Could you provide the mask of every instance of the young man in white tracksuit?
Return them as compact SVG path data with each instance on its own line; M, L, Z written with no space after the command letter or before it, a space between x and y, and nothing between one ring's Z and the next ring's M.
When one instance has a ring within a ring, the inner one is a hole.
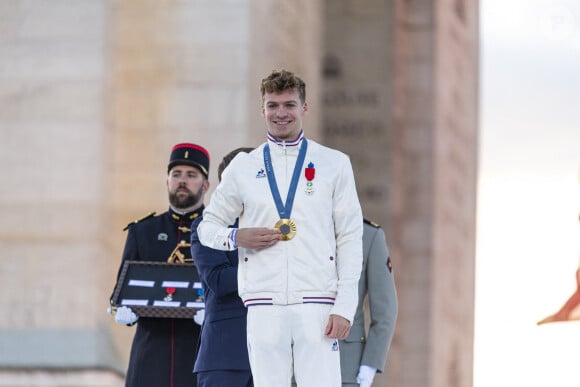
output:
M346 155L305 138L302 129L302 119L308 109L305 99L305 83L291 72L283 70L272 72L260 85L262 97L262 113L268 128L267 141L250 153L239 153L226 169L198 228L201 244L224 251L239 248L239 294L248 309L247 324L249 358L255 387L289 386L293 373L299 386L339 386L341 382L338 340L348 336L358 301L357 287L362 265L362 215L350 161ZM239 229L228 228L239 216Z

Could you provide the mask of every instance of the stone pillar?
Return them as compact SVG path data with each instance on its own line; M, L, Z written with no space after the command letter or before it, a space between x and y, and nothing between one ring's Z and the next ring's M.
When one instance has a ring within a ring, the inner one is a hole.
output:
M376 375L375 385L414 387L466 387L472 385L474 282L475 199L477 156L477 116L478 42L477 3L465 1L424 2L420 1L383 1L329 0L325 2L323 113L323 142L344 151L351 156L356 175L359 194L365 216L381 224L385 231L393 260L399 298L399 316L385 374Z
M475 243L475 209L477 174L478 33L478 1L445 1L436 3L417 1L395 0L394 5L395 44L393 148L389 230L392 255L396 261L400 308L396 336L392 348L389 385L411 387L467 387L473 384L474 269Z
M106 77L103 57L106 5L103 1L69 1L33 2L13 0L0 3L0 103L0 166L2 178L0 190L0 255L2 262L0 280L2 295L0 302L0 385L63 385L74 380L75 385L112 386L122 384L121 372L108 330L105 309L109 290L102 286L111 280L106 264L108 252L102 242L106 233L105 204L108 193L103 188L107 179L104 168L109 154L109 135L104 117L103 89Z

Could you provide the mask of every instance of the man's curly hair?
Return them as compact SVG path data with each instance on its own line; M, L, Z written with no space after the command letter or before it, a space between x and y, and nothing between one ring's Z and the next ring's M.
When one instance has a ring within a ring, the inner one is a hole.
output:
M304 81L293 73L283 69L281 70L273 70L270 75L262 80L260 86L260 90L263 102L266 93L281 93L288 90L296 90L302 103L305 103L306 97L306 87Z

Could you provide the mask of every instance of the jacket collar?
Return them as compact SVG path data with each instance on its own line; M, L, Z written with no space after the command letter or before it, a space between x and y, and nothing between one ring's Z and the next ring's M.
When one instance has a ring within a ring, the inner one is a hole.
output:
M178 222L181 221L190 222L196 218L202 215L204 209L204 205L203 205L196 209L196 210L185 213L180 212L170 207L168 212L170 216L171 219Z
M304 137L304 133L301 129L296 139L288 141L284 140L279 140L274 137L268 130L267 135L267 137L268 143L277 145L278 146L283 148L290 147L294 147L298 148L302 141Z

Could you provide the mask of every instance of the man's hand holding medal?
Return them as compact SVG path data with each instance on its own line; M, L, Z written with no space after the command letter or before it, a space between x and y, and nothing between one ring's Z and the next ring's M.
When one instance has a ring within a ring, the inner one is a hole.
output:
M237 230L236 237L236 246L251 249L261 249L273 246L276 243L281 240L282 235L279 229L262 227L263 228L241 228Z

